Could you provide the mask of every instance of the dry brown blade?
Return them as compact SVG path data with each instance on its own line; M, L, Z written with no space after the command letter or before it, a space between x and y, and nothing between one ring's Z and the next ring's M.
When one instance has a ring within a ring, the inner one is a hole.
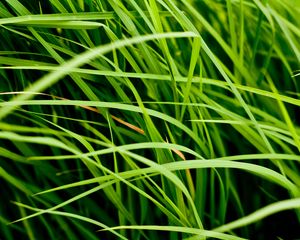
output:
M181 159L186 160L186 159L183 153L180 151L176 149L171 149L174 153L178 155Z
M139 133L143 135L145 134L144 130L143 130L140 128L121 119L113 115L111 115L112 118L118 122ZM95 112L100 114L100 112L97 108L86 106L79 106L81 107L88 110ZM58 98L66 100L69 100L64 98L59 97L56 98Z
M192 178L191 174L190 169L186 169L185 171L187 176L188 181L190 182L189 186L192 198L194 199L195 195L195 189ZM174 153L178 155L179 157L185 161L186 159L184 155L180 150L176 149L171 149Z
M111 115L112 118L118 122L139 133L143 135L145 134L144 130L143 130L140 128L121 119L113 115ZM97 109L92 107L86 106L79 106L81 107L88 110L98 113L99 113L101 112Z
M121 119L113 115L111 115L112 118L122 124L141 134L143 135L145 134L144 130L143 130L140 128Z

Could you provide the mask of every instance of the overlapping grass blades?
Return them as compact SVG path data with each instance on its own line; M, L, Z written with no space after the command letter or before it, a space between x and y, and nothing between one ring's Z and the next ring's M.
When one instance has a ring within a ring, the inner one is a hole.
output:
M141 0L135 1L61 0L33 1L5 0L0 3L1 40L0 45L0 176L1 190L0 223L1 227L0 238L7 239L243 239L291 239L299 237L300 203L299 151L300 147L299 109L300 29L298 1L260 0L189 1L183 0Z

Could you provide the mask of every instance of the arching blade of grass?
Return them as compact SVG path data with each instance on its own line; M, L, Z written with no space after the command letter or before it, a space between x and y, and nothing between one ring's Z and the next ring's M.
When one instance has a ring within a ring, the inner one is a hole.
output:
M66 0L32 1L6 0L0 2L0 181L2 189L0 209L0 239L74 239L173 239L298 239L300 182L299 171L299 68L300 5L298 1L288 0L283 1L235 0L218 1L146 0L80 0L76 1Z
M96 57L112 50L118 48L124 47L132 44L136 44L144 41L172 37L193 37L196 35L193 33L185 32L183 33L165 33L152 35L148 36L138 37L131 39L120 40L120 41L110 44L106 46L101 46L91 51L86 52L79 56L78 56L66 63L61 66L61 70L50 73L49 76L47 75L38 81L32 86L26 89L25 91L32 92L39 92L44 90L58 81L64 76L71 72L73 67L75 68L91 60ZM5 108L0 110L0 119L4 117L14 109L10 107L11 108ZM16 97L13 101L15 102L25 100L31 98L30 94L28 95L24 95Z
M300 199L298 198L294 198L296 199L291 199L278 202L269 205L245 217L235 221L219 227L215 229L214 230L214 231L221 232L226 232L232 230L232 229L244 226L248 224L254 223L261 219L278 212L292 209L296 209L300 207Z
M165 231L171 231L183 233L187 233L191 235L198 235L198 239L200 237L212 237L216 239L240 240L245 239L239 237L230 235L228 234L223 234L218 232L213 231L203 230L192 228L173 226L147 225L141 226L122 226L110 228L102 230L103 231L111 230L126 229L139 229L146 230Z
M257 159L266 160L272 159L300 161L300 157L296 155L276 154L261 154L253 155L242 155L226 157L220 158L215 160L228 161L252 161ZM62 190L66 188L75 187L83 185L86 185L99 182L105 182L110 180L114 180L112 176L103 176L95 178L89 179L75 183L73 183L44 191L36 194L43 194L54 191ZM126 179L133 178L131 177L140 176L138 168L137 170L132 170L128 172L120 173L120 175ZM67 159L71 156L58 156L54 158L46 157L33 157L27 160L50 160L57 159L55 160L63 159ZM148 169L144 169L141 174L154 174ZM204 166L209 166L209 162L204 162L200 164ZM120 147L120 149L127 150L125 146ZM74 154L73 158L79 157L80 159L81 155L75 156ZM110 151L106 151L107 154L113 151L112 148ZM95 154L99 154L96 151ZM251 166L256 166L254 165L248 165ZM212 158L210 161L214 160ZM227 162L224 163L227 164Z
M85 217L70 213L67 213L55 211L49 211L49 213L55 214L63 216L67 216L73 218L80 219L78 220L86 221L93 224L98 225L96 226L106 229L110 229L107 226L101 223L89 218ZM35 208L27 206L23 204L15 202L16 205L22 207L39 212L40 212L40 209ZM128 239L126 238L115 231L113 230L108 230L110 231L121 239Z

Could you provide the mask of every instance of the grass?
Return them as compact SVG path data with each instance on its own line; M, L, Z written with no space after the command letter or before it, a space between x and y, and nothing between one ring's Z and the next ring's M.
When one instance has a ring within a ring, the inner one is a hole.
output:
M300 133L299 118L300 24L299 20L300 8L298 1L288 0L230 0L212 1L146 0L142 1L56 0L33 1L5 0L0 3L1 40L0 45L0 181L1 185L0 228L0 239L175 239L296 239L300 237L300 184L299 169Z

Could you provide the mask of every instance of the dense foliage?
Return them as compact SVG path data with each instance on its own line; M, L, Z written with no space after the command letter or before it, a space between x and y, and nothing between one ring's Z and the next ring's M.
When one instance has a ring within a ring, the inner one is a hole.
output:
M300 60L300 2L294 0L41 0L0 0L0 175L1 193L0 216L0 239L12 240L17 239L173 239L295 239L300 237L300 157L299 94Z

